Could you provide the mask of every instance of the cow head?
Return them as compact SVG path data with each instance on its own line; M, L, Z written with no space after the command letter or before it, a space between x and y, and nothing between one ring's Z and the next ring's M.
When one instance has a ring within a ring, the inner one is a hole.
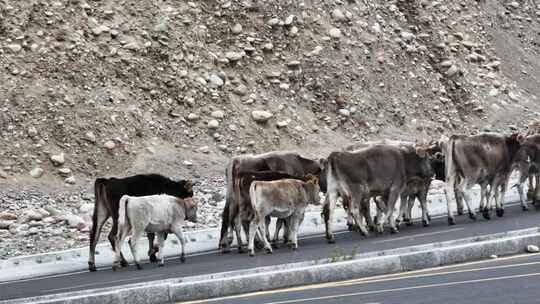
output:
M309 203L316 205L320 205L320 201L319 194L320 190L319 183L319 178L316 176L311 174L307 174L305 177L306 183L306 190L308 197Z
M182 180L181 183L183 188L183 192L184 192L186 197L192 197L193 195L193 184L191 180Z
M190 222L196 223L197 221L197 208L198 210L197 201L192 197L187 198L183 199L185 208L185 220L192 221Z
M412 170L416 172L412 173L417 176L428 178L433 176L434 173L432 168L431 159L428 152L429 147L423 146L415 146L415 156L411 164L407 164L408 170Z

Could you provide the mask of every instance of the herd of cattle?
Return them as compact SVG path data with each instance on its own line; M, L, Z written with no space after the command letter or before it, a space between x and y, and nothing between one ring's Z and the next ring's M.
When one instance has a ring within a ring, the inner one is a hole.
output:
M356 230L365 235L372 231L383 232L386 223L392 232L398 232L398 222L411 223L411 209L416 199L420 202L423 224L428 227L430 219L427 203L427 195L432 179L444 180L449 225L455 224L452 200L450 194L454 193L458 214L463 214L465 206L471 220L477 216L467 192L473 185L480 184L481 194L479 209L485 219L489 219L493 200L497 216L504 216L503 201L512 171L519 172L518 190L523 210L528 210L527 198L540 207L540 123L532 124L527 133L507 135L488 133L468 136L452 135L449 139L423 144L386 141L358 143L337 152L332 152L327 158L315 160L306 158L294 152L273 152L257 155L233 156L226 168L226 200L223 212L219 248L229 253L235 234L239 252L243 252L243 230L247 238L249 255L255 254L255 238L270 254L272 250L268 227L271 217L278 218L273 241L277 241L281 228L284 228L284 241L293 249L297 249L297 234L304 217L304 212L308 204L321 205L320 192L325 195L322 210L328 243L334 243L332 220L338 198L347 212L349 230ZM110 216L114 221L108 238L115 254L113 269L128 265L120 250L122 243L130 235L130 246L137 267L141 268L138 257L136 242L144 233L148 235L150 260L163 266L163 245L168 233L173 233L179 238L182 248L181 261L184 261L185 242L181 228L185 220L196 221L197 208L190 179L175 181L157 174L120 178L97 179L95 183L95 205L90 241L89 270L95 271L95 249L102 227ZM529 198L524 195L524 182L529 179ZM399 210L395 215L395 205L399 198L401 202ZM376 216L371 216L372 199ZM156 234L159 246L153 245Z

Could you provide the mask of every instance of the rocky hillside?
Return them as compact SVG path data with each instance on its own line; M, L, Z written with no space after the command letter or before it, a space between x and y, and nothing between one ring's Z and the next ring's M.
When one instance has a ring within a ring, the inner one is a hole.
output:
M0 185L15 189L23 185L35 185L41 191L86 191L96 176L123 175L151 171L173 176L205 177L222 175L226 159L231 155L281 149L296 149L310 156L321 156L352 141L377 138L429 139L456 132L473 132L484 129L499 131L521 130L531 120L538 118L540 89L540 6L533 1L471 0L453 1L401 0L244 0L192 1L30 0L20 1L0 0ZM8 209L9 200L0 195L0 209Z

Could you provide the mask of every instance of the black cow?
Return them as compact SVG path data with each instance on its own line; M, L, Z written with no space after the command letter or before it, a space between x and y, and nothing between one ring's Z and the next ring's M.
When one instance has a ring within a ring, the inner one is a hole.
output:
M115 242L118 225L119 199L124 195L135 196L144 196L158 194L166 194L181 198L193 197L192 181L188 180L183 180L175 181L158 174L145 174L122 178L97 178L94 185L95 199L94 211L92 219L93 223L90 233L90 248L88 265L90 271L96 271L95 260L95 249L103 226L110 216L113 220L112 229L108 237L112 247L115 251ZM150 247L149 254L154 261L153 247L154 234L148 234ZM121 264L124 268L129 264L121 255Z

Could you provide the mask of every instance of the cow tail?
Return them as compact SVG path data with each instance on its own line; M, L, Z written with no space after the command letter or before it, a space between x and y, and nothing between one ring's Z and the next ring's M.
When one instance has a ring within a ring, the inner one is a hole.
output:
M106 197L105 188L106 188L104 180L100 178L97 178L94 184L94 200L95 198L94 207L92 218L92 227L90 231L90 241L91 247L94 242L96 236L98 223L98 216L100 213L100 209L105 207L106 203Z
M257 215L256 208L256 198L257 184L259 184L255 181L253 181L250 186L249 190L250 198L250 202L255 215L256 213Z
M455 165L453 161L454 148L455 142L455 137L451 136L446 145L445 154L445 168L446 182L448 183L450 180L452 175L455 175L455 171L456 171Z
M127 206L129 198L129 196L127 195L123 195L120 200L119 203L119 211L118 224L117 239L121 239L121 235L126 228L129 228L125 225L130 225L129 220L127 213Z

